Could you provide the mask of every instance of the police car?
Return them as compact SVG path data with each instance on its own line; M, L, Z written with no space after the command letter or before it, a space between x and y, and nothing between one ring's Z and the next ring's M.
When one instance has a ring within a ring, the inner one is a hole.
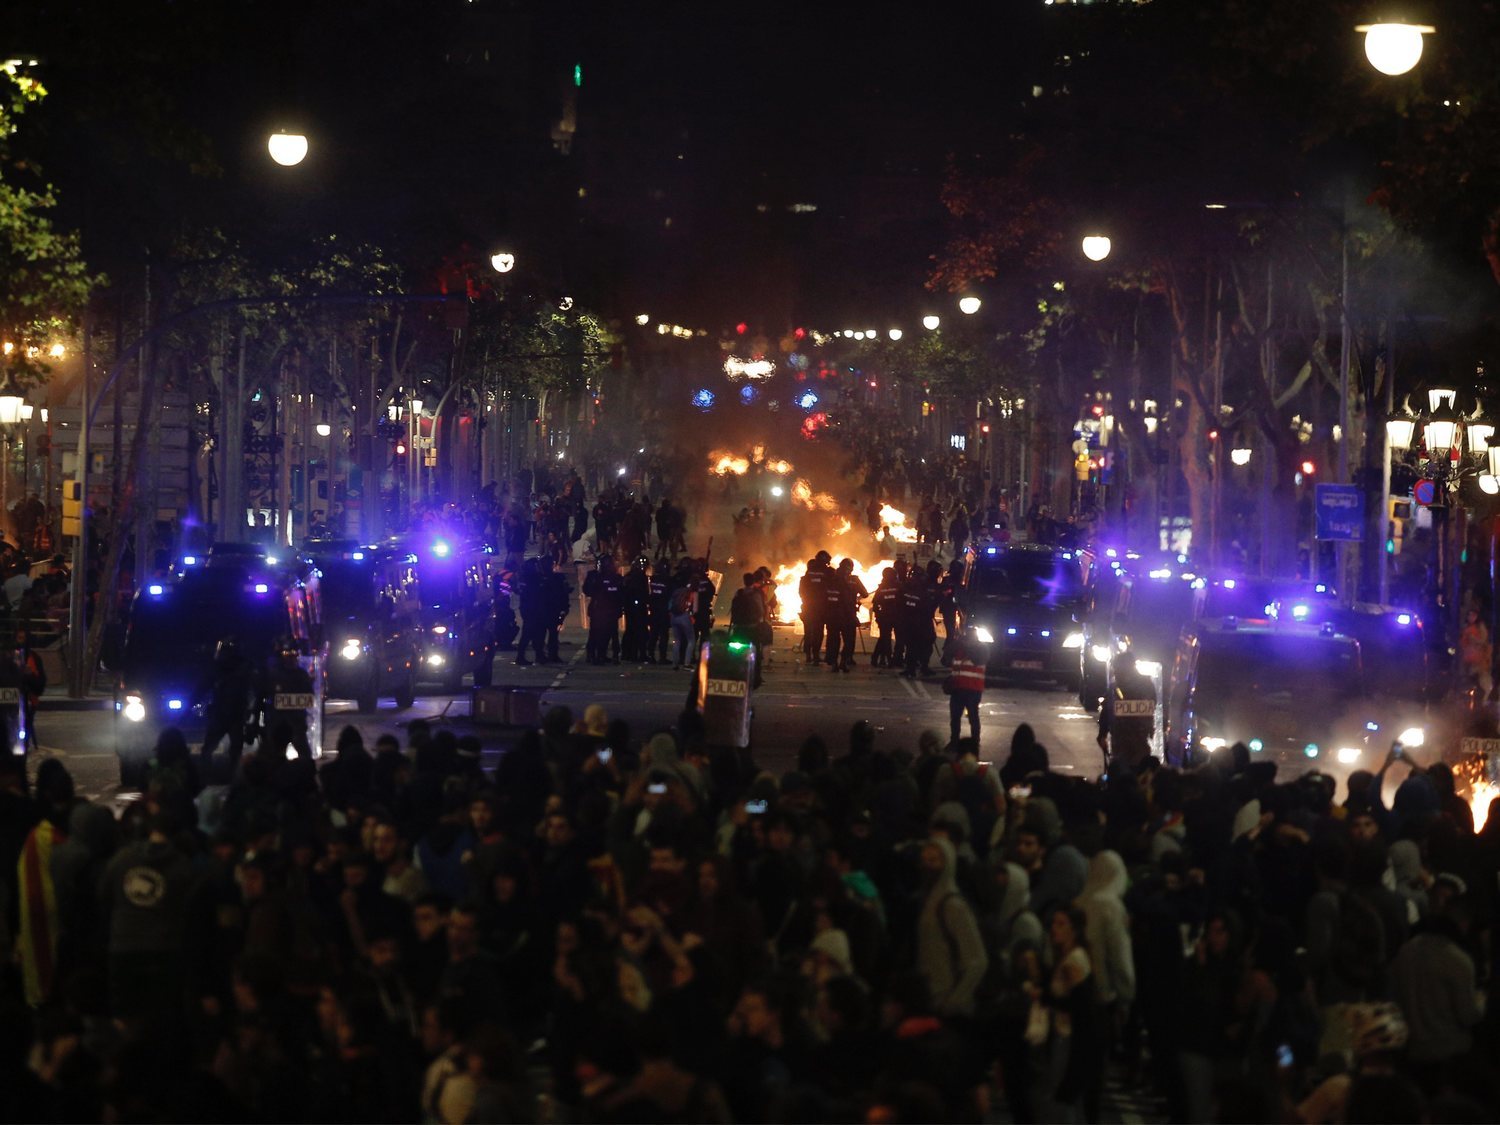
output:
M261 548L239 544L215 545L207 556L185 555L173 577L150 581L137 592L129 610L121 664L114 690L114 733L122 787L144 786L150 758L160 732L171 726L181 730L194 750L206 731L205 713L218 643L232 637L255 676L264 677L277 658L277 643L289 635L298 647L300 664L308 673L314 688L305 702L310 746L316 756L322 744L326 653L320 613L317 577L299 577Z
M482 543L467 543L451 536L439 534L427 537L410 539L400 544L415 557L422 632L418 681L440 683L446 691L458 691L465 673L472 672L474 686L488 686L492 680L493 658L496 650L495 561L492 548Z
M1033 544L980 544L967 551L964 584L957 597L963 623L968 634L987 647L987 672L994 677L1052 680L1078 692L1081 678L1078 651L1083 643L1083 634L1075 619L1085 603L1081 567L1074 551Z
M1412 746L1423 741L1421 729L1398 729L1366 689L1359 642L1328 623L1320 626L1266 619L1244 621L1232 617L1196 623L1183 630L1171 670L1166 735L1167 761L1181 766L1197 763L1235 743L1245 743L1253 757L1266 757L1288 766L1372 768L1393 736Z
M409 708L414 701L421 651L422 627L414 553L389 544L362 544L347 540L309 541L305 551L319 573L323 615L330 652L327 674L330 697L353 699L361 711L375 711L380 694L393 694L398 707Z

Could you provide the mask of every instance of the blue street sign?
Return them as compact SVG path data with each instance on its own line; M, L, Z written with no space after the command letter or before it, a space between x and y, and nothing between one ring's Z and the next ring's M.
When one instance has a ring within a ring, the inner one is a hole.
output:
M1362 489L1355 485L1318 483L1315 488L1316 539L1326 541L1361 541L1363 536L1364 498Z

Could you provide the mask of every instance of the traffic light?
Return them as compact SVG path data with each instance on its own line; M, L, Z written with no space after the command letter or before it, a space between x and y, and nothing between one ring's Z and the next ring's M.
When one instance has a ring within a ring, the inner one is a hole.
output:
M63 481L62 534L66 537L78 537L81 533L82 501L82 484L78 480Z
M1386 554L1396 555L1400 553L1403 545L1405 527L1412 515L1412 501L1408 498L1391 496L1388 501L1388 524L1386 542Z

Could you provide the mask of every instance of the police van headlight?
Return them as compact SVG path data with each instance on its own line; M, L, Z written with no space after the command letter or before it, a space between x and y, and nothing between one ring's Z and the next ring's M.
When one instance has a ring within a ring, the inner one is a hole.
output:
M986 644L992 644L994 640L993 634L985 627L977 625L974 629L975 638L981 643Z
M1425 742L1425 730L1421 727L1410 727L1400 733L1398 740L1403 746L1410 748L1423 746Z
M1210 736L1206 736L1199 739L1199 745L1205 752L1212 753L1224 748L1228 744L1227 740L1221 737Z
M429 653L426 658L426 663L432 667L440 667L445 664L446 660L443 654L437 653Z
M356 639L348 639L344 644L340 653L344 659L352 661L358 659L361 655L363 650L361 642Z
M447 626L439 624L440 625L434 625L431 630L433 634L441 636L446 635L449 631Z
M1110 646L1106 644L1096 644L1091 647L1091 656L1096 662L1103 663L1108 663L1112 654Z
M1135 661L1135 669L1138 674L1147 677L1154 677L1160 674L1162 670L1161 662L1139 659Z
M1359 761L1363 753L1362 748L1346 746L1338 749L1337 753L1337 759L1340 764L1347 765L1352 765Z
M1064 640L1062 646L1065 649L1082 649L1084 642L1084 637L1081 631L1073 631L1068 634Z
M142 722L146 717L146 708L142 697L135 695L127 695L122 710L124 718L132 722Z

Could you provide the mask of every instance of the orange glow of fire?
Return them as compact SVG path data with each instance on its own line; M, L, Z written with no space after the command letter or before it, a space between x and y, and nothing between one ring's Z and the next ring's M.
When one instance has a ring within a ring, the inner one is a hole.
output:
M714 450L709 455L710 470L715 476L724 477L731 473L738 475L744 475L750 468L750 460L726 450Z
M765 467L769 472L777 474L790 474L793 470L793 466L791 462L783 459L772 459L765 462Z
M915 543L918 538L918 530L907 525L905 514L887 504L881 507L879 515L880 521L889 532L890 537L894 540L901 543Z
M801 607L799 588L799 583L806 569L805 562L775 567L773 578L776 590L778 620L784 624L797 623ZM894 564L891 560L882 560L866 565L855 559L853 573L863 584L868 592L873 593L885 568ZM863 624L870 621L869 598L861 604L858 617Z
M1460 793L1467 789L1466 799L1470 806L1476 832L1481 831L1486 823L1492 801L1500 796L1500 786L1490 780L1487 768L1489 763L1485 756L1473 755L1457 765L1454 770L1455 780Z
M814 492L806 478L797 478L790 491L791 499L796 503L810 510L817 510L836 512L839 507L838 501L826 492Z

